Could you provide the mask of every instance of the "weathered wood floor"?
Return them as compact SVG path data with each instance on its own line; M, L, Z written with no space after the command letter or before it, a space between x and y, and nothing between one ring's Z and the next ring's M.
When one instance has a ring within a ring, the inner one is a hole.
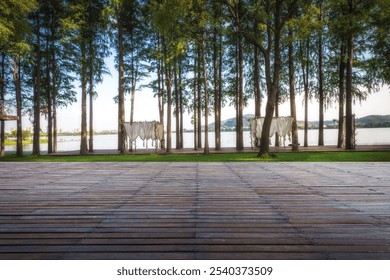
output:
M390 259L390 163L4 163L0 163L0 259Z

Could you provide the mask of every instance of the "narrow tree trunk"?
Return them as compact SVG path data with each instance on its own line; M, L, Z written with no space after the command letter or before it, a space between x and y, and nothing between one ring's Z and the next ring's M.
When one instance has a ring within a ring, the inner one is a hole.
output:
M5 112L5 53L1 53L1 66L0 87L0 114L4 114ZM4 120L0 120L0 157L4 157L5 155L5 122Z
M34 129L33 134L33 150L32 154L39 156L40 154L40 118L41 104L40 100L41 96L41 69L42 65L41 64L42 56L40 44L41 44L40 27L40 19L39 12L37 12L36 17L36 23L37 29L36 34L37 38L36 57L36 62L34 74L34 121L33 125Z
M318 45L318 82L319 104L319 131L318 146L323 146L324 144L324 94L323 85L324 81L323 64L323 52L322 31L320 31ZM320 6L320 21L322 21L322 11Z
M94 150L93 141L94 143L94 133L93 118L94 114L93 109L93 100L94 94L93 90L94 86L93 77L93 60L91 56L89 66L90 67L89 76L89 107L89 152L93 152ZM92 51L92 48L89 50ZM90 54L91 55L91 51Z
M51 94L52 100L52 111L53 139L52 152L57 152L57 98L56 77L56 59L54 46L52 46L52 55L53 57L51 62L52 64L52 96Z
M83 45L81 48L81 90L82 88L81 95L81 137L80 150L80 154L83 155L87 154L88 150L87 149L87 68L86 53L85 48Z
M297 124L296 106L295 93L295 74L294 59L293 36L293 32L290 28L289 33L289 44L288 48L289 60L289 83L290 101L290 105L291 117L293 118L292 127L292 151L296 152L299 151L298 129Z
M184 107L183 100L183 93L182 74L182 67L183 66L179 65L179 113L180 119L179 130L180 138L179 136L180 142L179 148L182 149L183 149L184 145L183 144L184 131L183 122L183 105Z
M308 76L309 64L309 58L303 59L304 55L303 48L302 44L300 42L300 52L302 59L301 66L302 72L302 76L304 88L304 147L308 147L308 110L309 90L309 86L308 82L309 80ZM307 40L306 43L306 49L307 53L305 54L308 54L309 44L309 40Z
M158 79L158 88L159 86L158 93L158 97L159 103L158 101L159 111L160 123L164 126L164 116L165 112L164 107L165 107L164 100L164 94L165 90L164 85L165 84L164 79L164 69L163 62L160 58L158 65L158 74L159 72ZM165 134L164 132L160 143L161 147L161 149L165 149Z
M243 140L243 79L244 81L243 72L243 43L242 36L243 35L239 34L238 41L238 72L239 76L238 85L238 112L237 133L237 150L241 151L242 150L244 149Z
M202 147L202 106L201 87L201 49L198 45L198 66L196 70L198 75L197 80L197 102L198 100L197 109L197 125L198 133L197 131L198 141L197 139L198 148L201 149Z
M210 153L209 149L208 130L208 117L209 111L208 100L209 98L208 93L207 76L207 72L205 54L205 32L203 32L202 35L202 54L203 74L204 93L205 97L205 133L204 150L204 154L208 154Z
M259 52L257 46L254 46L254 74L253 72L254 78L254 90L255 110L255 116L257 117L261 117L261 100L260 81L260 73L259 56Z
M180 149L180 122L179 103L179 94L178 75L178 67L177 62L175 59L174 66L174 89L175 109L175 138L176 142L175 145L176 149Z
M346 139L345 148L347 150L352 150L356 148L353 142L353 127L352 104L352 81L353 61L354 49L353 42L354 38L353 34L350 34L348 39L347 50L347 57L346 80L346 136L345 141Z
M219 83L218 79L218 75L219 67L218 62L219 54L218 56L219 51L217 39L218 35L218 32L216 26L214 29L213 36L213 66L214 98L214 120L215 142L215 150L221 150L221 126L220 119L221 119L219 107L220 101Z
M279 86L276 94L275 110L275 114L274 114L276 118L279 117L279 103L280 95L280 91ZM280 136L276 131L275 134L275 147L279 147L280 145L279 136Z
M193 127L194 133L193 131L194 141L194 150L197 150L198 148L197 126L198 119L197 114L197 86L198 82L197 77L197 59L195 56L194 61L194 75L193 94L193 105L194 109L193 118Z
M169 153L171 152L171 146L172 148L171 139L172 135L171 131L172 131L171 127L172 123L172 70L170 65L165 65L166 78L167 98L167 137L166 148L166 152Z
M16 151L17 156L22 156L23 154L23 145L22 140L23 136L22 133L22 95L21 90L20 69L20 57L16 55L14 57L14 63L13 67L14 67L13 73L15 89L16 97L16 107L18 119L17 122L17 153Z
M51 86L52 88L51 79L51 60L49 48L49 39L47 36L46 43L46 78L45 83L46 83L47 105L47 110L48 128L47 132L48 136L48 152L50 155L53 151L53 122L52 124L53 119L52 114L53 116L52 109L52 91Z
M344 143L344 109L345 101L344 103L345 88L344 83L345 85L345 72L346 66L345 59L345 55L346 47L345 49L345 45L344 41L341 45L340 53L339 70L339 112L338 133L338 142L337 147L339 148L343 147Z
M274 109L276 101L276 96L279 85L280 74L281 66L281 52L280 48L281 32L281 22L280 24L281 16L281 0L276 0L275 7L275 16L274 20L275 24L274 43L274 51L273 78L271 83L270 59L270 55L265 55L265 62L267 80L267 84L269 84L270 91L268 92L268 96L266 108L265 113L266 111L262 132L261 137L260 150L258 154L259 157L269 153L269 141L270 131L272 120L274 113ZM271 32L268 27L268 37L270 40L271 36Z
M118 20L118 78L118 149L121 153L125 153L126 149L126 134L124 126L125 118L125 106L124 101L125 103L124 90L124 56L123 33L123 28L121 20Z
M131 62L131 70L132 74L131 83L131 89L130 108L130 123L132 124L134 120L134 113L135 99L136 85L138 77L138 71L134 61L134 55L132 51Z

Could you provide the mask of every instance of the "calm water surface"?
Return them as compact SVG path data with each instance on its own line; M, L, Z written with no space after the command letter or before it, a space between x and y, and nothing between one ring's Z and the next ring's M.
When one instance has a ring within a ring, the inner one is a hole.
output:
M356 142L357 145L390 145L390 128L364 128L360 129L357 129ZM80 150L80 136L60 136L58 139L58 151L65 151ZM94 139L94 149L117 149L117 135L96 135ZM324 129L324 145L337 145L337 139L338 129ZM221 137L221 143L222 147L235 147L235 132L222 132ZM318 130L309 130L309 146L316 146L318 142ZM184 148L193 148L193 133L184 133ZM244 144L246 148L251 146L249 131L244 131ZM209 132L209 144L210 148L215 147L214 132ZM140 149L147 148L144 142L138 139L137 142L137 148ZM303 144L304 130L299 130L299 140L302 146ZM25 145L24 151L32 151L32 145ZM15 151L15 146L7 146L5 151ZM172 147L175 148L175 132L172 135ZM47 144L41 144L41 151L47 151ZM148 141L148 149L153 149L152 145L152 141ZM287 145L292 142L287 139L286 144ZM274 139L272 139L272 143L274 143Z

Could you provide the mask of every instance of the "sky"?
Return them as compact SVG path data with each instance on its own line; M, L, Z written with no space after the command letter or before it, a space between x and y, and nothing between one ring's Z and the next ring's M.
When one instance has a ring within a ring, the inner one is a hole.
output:
M102 84L99 84L96 89L98 96L94 102L94 131L113 130L117 130L117 121L118 107L113 98L117 95L118 87L118 83L117 72L111 63L108 66L112 75L106 75ZM384 87L379 92L371 94L366 101L361 104L358 103L353 106L353 112L358 118L373 114L380 115L390 115L390 87ZM136 91L134 121L159 121L158 106L157 98L153 98L153 93L151 89L145 88L140 91ZM81 103L79 101L67 107L58 110L58 130L74 132L81 129ZM314 121L318 120L318 102L312 100L309 106L309 121ZM304 120L304 104L302 100L302 96L297 96L296 104L297 108L297 120ZM333 108L327 108L325 112L325 120L329 120L338 119L338 109L335 105ZM222 120L235 117L235 109L232 107L226 107L222 109ZM286 116L290 115L290 106L288 101L284 104L280 105L280 116ZM183 118L184 128L191 129L191 115L185 112ZM248 105L244 110L244 114L254 114L254 100L249 100ZM130 102L127 96L125 105L126 121L130 120ZM6 124L6 131L11 130L17 126L15 121L8 121ZM23 129L32 127L32 125L25 116L23 123ZM81 100L80 90L77 86L76 90L78 93L77 100ZM48 130L43 126L47 124L42 118L42 127L43 131ZM263 117L265 113L265 99L262 108ZM209 123L213 122L214 116L209 117ZM176 121L173 118L173 130Z

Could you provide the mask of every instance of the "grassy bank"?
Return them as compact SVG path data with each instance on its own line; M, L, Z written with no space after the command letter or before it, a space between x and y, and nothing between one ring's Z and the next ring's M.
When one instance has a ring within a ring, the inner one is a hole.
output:
M272 154L268 157L263 159L256 157L256 153L242 153L220 154L202 155L204 154L175 154L159 155L155 154L145 155L113 155L59 156L50 156L46 155L37 157L29 155L18 157L9 154L2 158L0 158L0 162L84 162L390 162L390 151L381 151L379 152L311 152L289 153L280 153Z

